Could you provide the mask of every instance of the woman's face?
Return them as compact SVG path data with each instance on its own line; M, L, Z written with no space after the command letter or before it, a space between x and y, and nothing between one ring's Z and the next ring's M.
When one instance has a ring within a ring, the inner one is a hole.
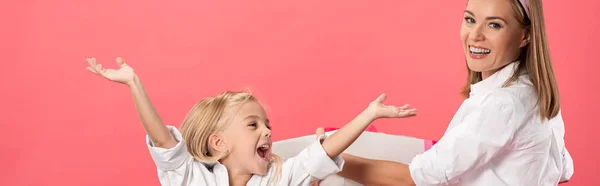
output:
M472 71L481 72L484 79L488 77L509 63L517 60L520 54L520 48L525 46L528 42L528 38L526 30L521 26L514 13L512 6L513 0L469 0L468 4L465 11L461 29L461 38L468 66Z

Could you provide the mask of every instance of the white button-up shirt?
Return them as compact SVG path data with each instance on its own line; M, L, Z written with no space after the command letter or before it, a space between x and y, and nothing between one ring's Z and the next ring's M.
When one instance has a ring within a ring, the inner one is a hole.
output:
M194 160L187 150L185 143L179 131L174 126L168 126L171 133L178 143L172 149L166 149L154 146L148 136L145 138L151 155L158 169L158 177L161 185L166 186L228 186L229 182L227 170L225 166L217 162L202 162ZM315 179L323 179L327 176L338 173L343 168L344 160L339 156L332 159L326 153L320 144L321 140L314 140L317 141L296 156L285 160L282 165L282 174L279 182L273 185L280 186L309 186L311 181ZM274 168L269 168L267 174L263 177L256 175L252 176L247 185L250 186L267 186L271 178L274 177L273 172Z
M439 185L488 186L550 186L569 179L573 173L573 163L570 155L565 147L564 138L564 124L560 113L555 117L549 120L541 120L540 110L536 104L537 96L527 73L522 73L518 81L507 87L501 87L511 76L519 63L514 62L482 81L472 85L470 97L464 101L451 121L443 137L429 150L415 157L409 166L411 175L417 186Z

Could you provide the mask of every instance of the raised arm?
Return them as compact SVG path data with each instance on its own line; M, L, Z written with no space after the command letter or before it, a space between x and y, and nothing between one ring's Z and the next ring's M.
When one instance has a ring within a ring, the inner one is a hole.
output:
M323 179L330 175L338 173L339 171L346 170L343 158L339 155L353 143L372 121L378 118L397 118L414 116L416 113L416 109L408 109L408 105L400 107L388 106L382 104L386 95L381 95L375 101L371 102L367 108L362 113L349 123L334 133L330 136L325 138L323 129L318 131L318 140L310 146L305 149L296 156L286 160L283 165L283 172L282 177L285 178L284 183L290 185L318 184L318 181L312 182L315 180Z
M167 128L154 108L144 89L142 84L132 68L124 62L120 57L116 59L119 69L104 69L101 64L97 63L95 58L90 58L86 59L89 65L86 69L111 81L121 83L127 85L130 89L137 112L145 130L153 142L156 147L167 148L171 148L178 144Z
M398 162L370 159L355 156L350 154L342 153L341 156L344 160L344 169L336 174L338 175L364 185L391 186L413 186L415 185L410 175L409 166ZM318 128L316 133L317 137L321 136L325 134L323 128ZM321 180L315 180L311 182L311 186L319 186Z
M338 156L356 140L360 135L375 119L382 118L401 118L415 116L416 114L416 109L408 109L409 105L405 105L401 107L389 106L384 105L383 102L386 98L385 94L381 94L375 101L371 102L367 108L349 123L344 126L323 141L322 146L329 157L334 157Z

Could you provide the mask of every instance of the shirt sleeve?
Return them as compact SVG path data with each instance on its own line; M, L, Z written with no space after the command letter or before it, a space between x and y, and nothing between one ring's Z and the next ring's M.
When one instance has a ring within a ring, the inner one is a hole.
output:
M300 152L297 156L287 159L282 166L282 179L282 183L286 183L285 185L295 186L300 185L309 185L312 180L319 179L323 179L328 176L335 174L341 171L345 161L339 156L331 158L327 155L320 142L326 137L323 134L317 141L307 148Z
M557 115L549 121L550 125L552 125L553 129L558 136L556 136L556 140L559 146L561 155L562 165L562 170L561 174L560 181L561 182L569 181L574 173L573 159L572 158L566 147L564 139L565 131L564 122L562 118L562 111L559 111Z
M422 186L435 185L446 185L457 184L458 177L470 170L475 170L488 162L506 147L510 144L517 129L523 122L523 117L516 113L520 111L521 106L513 100L509 94L495 94L493 93L484 98L478 106L473 112L467 114L460 124L450 130L429 150L415 157L409 165L410 174L416 185Z
M193 159L187 150L187 148L180 132L173 126L167 126L171 134L177 142L175 146L169 149L158 147L155 146L148 135L146 137L146 142L152 158L156 165L157 166L158 178L161 184L165 186L174 186L187 185L190 179L193 162ZM196 177L205 177L210 175L193 175ZM210 172L206 171L204 172L208 173Z
M574 173L573 159L572 158L569 152L565 149L564 153L565 151L563 162L563 170L561 175L560 182L562 182L569 181Z
M191 163L192 157L188 152L184 141L183 141L181 133L173 126L167 126L171 134L177 142L175 146L169 149L162 148L160 147L156 147L148 135L146 137L146 142L153 160L157 166L159 170L167 171L171 171L176 169L182 166L186 163Z

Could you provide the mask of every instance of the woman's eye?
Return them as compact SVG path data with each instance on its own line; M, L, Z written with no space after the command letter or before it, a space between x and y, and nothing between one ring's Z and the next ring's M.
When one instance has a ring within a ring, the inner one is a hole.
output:
M469 17L465 17L465 21L468 23L475 23L475 20L473 18Z
M251 127L256 127L257 125L257 123L251 123L247 125Z
M503 27L499 24L497 23L490 23L489 26L491 28L498 29Z

